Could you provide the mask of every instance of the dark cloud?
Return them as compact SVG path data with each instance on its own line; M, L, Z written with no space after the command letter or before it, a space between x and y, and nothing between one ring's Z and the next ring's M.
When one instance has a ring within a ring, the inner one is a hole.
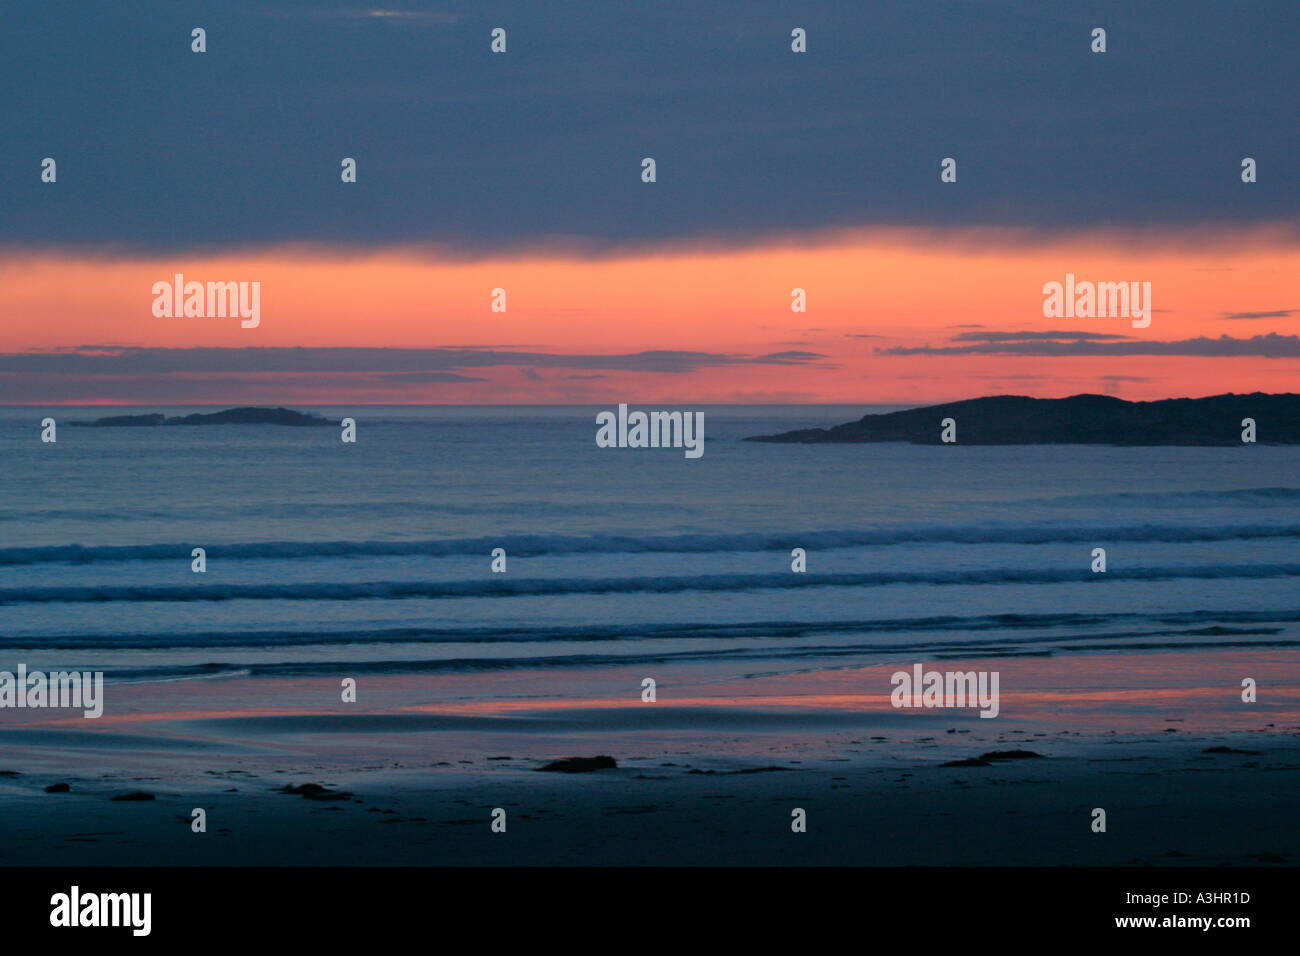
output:
M391 382L416 383L455 383L488 381L484 378L465 376L449 372L401 372L399 373L379 373L367 376L369 379Z
M1257 312L1246 312L1220 313L1220 318L1228 320L1251 319L1283 318L1291 316L1295 309L1280 310Z
M1019 331L1012 332L961 333L952 337L949 341L999 342L1054 340L1101 340L1124 339L1130 337L1121 334L1080 331Z
M1026 226L1049 232L1087 225L1300 222L1300 180L1287 169L1300 150L1300 23L1293 0L1265 0L1228 9L1218 0L1133 0L1103 6L1024 0L984 3L936 0L920 12L914 0L865 3L701 0L652 4L447 0L434 11L396 2L370 9L354 0L267 0L254 4L188 4L165 0L116 0L112 3L11 3L0 31L0 209L0 241L18 248L75 243L102 249L166 251L301 241L347 244L429 243L467 255L561 237L600 250L679 239L750 241L796 230L881 224ZM1248 154L1259 162L1259 183L1241 184L1239 160ZM941 185L938 162L949 155L958 160L958 183ZM1111 51L1089 53L1090 32L1102 19ZM490 29L506 26L509 53L489 54ZM793 24L807 29L808 53L789 51ZM40 159L58 161L58 183L39 183ZM208 53L190 52L190 29L206 28ZM340 183L342 158L357 159L358 183ZM641 183L641 159L656 158L658 182Z
M796 350L789 350L781 352L767 354L753 360L755 363L770 364L801 364L820 359L824 359L829 356L818 353Z
M545 380L538 369L593 370L679 375L705 368L748 365L798 365L825 358L817 353L787 352L758 356L664 350L614 355L554 354L473 346L424 349L382 348L160 348L89 345L74 349L0 354L0 404L113 401L178 403L224 401L235 391L246 401L270 401L303 385L336 387L342 393L364 392L368 386L457 385L505 379L463 374L467 369L500 369L532 381ZM574 379L598 379L606 377L598 372L569 375Z
M1300 336L1271 334L1236 339L1225 334L1216 339L1205 337L1171 341L1128 339L1124 341L1007 341L949 346L894 347L875 350L882 355L960 355L1079 356L1133 356L1140 355L1285 358L1300 357Z
M428 374L432 372L470 368L515 367L535 373L536 368L596 369L677 374L709 367L776 364L801 364L826 357L817 353L790 351L759 356L665 350L609 355L551 353L506 350L477 346L430 349L311 347L192 348L85 346L75 349L0 354L0 373L14 374L99 375L140 375L283 373L337 373Z

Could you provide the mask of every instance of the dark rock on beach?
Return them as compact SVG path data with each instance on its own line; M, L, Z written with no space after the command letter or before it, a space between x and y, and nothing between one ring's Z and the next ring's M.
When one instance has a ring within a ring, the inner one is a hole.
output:
M66 793L70 791L70 785L64 782L60 782L51 785L44 788L46 793Z
M1043 758L1043 755L1031 751L1020 749L1000 750L987 752L975 757L949 761L938 765L942 767L982 767L991 766L1000 761L1024 759Z
M1030 751L1021 749L1007 750L993 751L981 754L979 759L986 761L993 761L1019 759L1042 758L1043 755Z
M112 801L128 802L147 801L151 801L155 799L154 795L148 792L136 791L117 795L110 797Z
M1228 394L1194 399L1184 398L1135 403L1108 396L1085 394L1059 399L1039 399L1021 396L991 396L882 414L869 414L854 422L824 429L816 428L748 438L752 441L783 443L833 443L906 442L914 444L941 444L941 420L955 418L958 444L972 445L1063 444L1102 444L1124 446L1240 446L1243 418L1256 421L1258 444L1300 444L1300 395L1255 393L1246 395Z
M280 792L288 794L301 796L305 799L322 801L350 799L354 794L344 791L330 790L322 785L314 783L307 783L296 786L288 785L280 788Z
M794 768L775 765L724 771L693 769L687 771L687 774L701 775L742 775L771 772L790 771Z
M777 765L770 765L753 768L748 768L728 771L724 772L730 775L740 775L760 773L790 771L794 770L794 768Z
M610 756L603 755L592 757L571 757L552 761L536 769L541 771L571 773L588 772L603 769L613 769L617 767L616 760Z

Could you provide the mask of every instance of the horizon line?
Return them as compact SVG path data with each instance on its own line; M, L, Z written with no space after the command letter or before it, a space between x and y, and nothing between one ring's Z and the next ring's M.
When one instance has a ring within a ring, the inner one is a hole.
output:
M1220 397L1261 395L1274 397L1293 396L1300 397L1299 392L1239 392L1227 391L1196 396L1182 395L1153 399L1127 399L1099 392L1079 392L1064 396L1043 398L1039 396L1006 392L977 395L969 397L918 403L914 401L764 402L731 402L676 400L672 401L652 400L637 402L613 402L617 405L690 405L734 408L789 407L898 406L904 408L921 408L989 398L1024 398L1046 401L1058 401L1081 397L1109 398L1130 404L1147 404L1160 401L1197 400ZM322 403L290 402L295 406L310 408L355 407L398 408L605 408L610 402L510 402L488 403L436 402L357 402L345 401ZM100 407L177 408L211 407L230 408L266 407L285 408L289 406L278 402L191 402L169 403L115 401L111 402L0 403L0 408Z

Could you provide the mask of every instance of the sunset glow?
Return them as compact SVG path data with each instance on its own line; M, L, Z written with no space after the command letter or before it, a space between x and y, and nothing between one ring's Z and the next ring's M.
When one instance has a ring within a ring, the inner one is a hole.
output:
M416 359L386 369L381 355L352 369L343 356L327 374L277 358L247 368L234 353L216 354L199 369L148 365L62 377L57 366L29 376L15 366L3 402L210 403L234 402L563 403L604 402L613 390L641 401L923 403L1005 392L1051 397L1087 391L1138 399L1238 391L1288 391L1300 366L1293 343L1297 321L1290 285L1300 270L1300 243L1269 229L1196 240L1163 235L1144 242L1105 233L1039 240L1028 234L963 230L940 233L879 229L847 233L820 233L755 247L669 246L614 255L546 251L470 260L412 247L365 253L302 246L243 253L161 259L9 254L1 265L11 318L0 333L4 356L100 348L170 349L470 349L485 353L470 364L448 355L424 366ZM1291 337L1281 356L1200 354L987 354L986 333L1082 332L1122 346L1221 338ZM1050 319L1043 317L1043 283L1062 280L1068 271L1083 279L1151 282L1154 317L1149 329L1134 329L1123 318ZM251 330L228 318L155 318L150 287L178 272L195 281L260 281L262 322ZM790 310L795 287L807 290L807 313ZM506 290L506 312L491 311L492 289ZM953 353L889 354L916 347L963 350ZM649 352L694 354L631 358Z

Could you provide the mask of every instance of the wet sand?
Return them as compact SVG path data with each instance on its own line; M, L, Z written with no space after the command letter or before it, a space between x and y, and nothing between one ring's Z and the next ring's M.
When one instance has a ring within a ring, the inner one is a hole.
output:
M537 675L496 682L493 699L463 697L458 680L434 689L427 674L365 677L361 705L307 706L335 692L333 682L211 681L119 686L104 719L90 721L29 714L0 724L0 819L0 865L758 864L935 865L1244 865L1300 863L1300 830L1294 826L1295 794L1300 784L1300 721L1296 715L1296 654L1288 650L1241 651L1221 659L1173 654L1056 659L944 662L955 669L995 665L1004 673L1002 714L988 721L969 710L897 710L888 706L888 666L773 675L745 681L662 686L655 704L634 696L578 699L558 690L546 699L521 692ZM617 768L570 774L537 771L549 759L600 754L615 757ZM1255 673L1265 690L1256 704L1243 704L1228 677ZM1008 749L1038 754L963 766L942 765ZM192 809L206 810L207 833L191 831ZM303 796L282 790L315 783L328 792ZM1106 810L1106 833L1092 831L1094 808ZM791 830L794 810L806 811L806 833ZM562 689L573 675L553 674L543 685ZM505 833L491 829L495 808L505 810ZM149 792L153 800L114 801L129 792ZM1102 673L1112 675L1105 692L1089 688ZM631 674L601 678L620 687ZM67 782L66 794L44 790Z

